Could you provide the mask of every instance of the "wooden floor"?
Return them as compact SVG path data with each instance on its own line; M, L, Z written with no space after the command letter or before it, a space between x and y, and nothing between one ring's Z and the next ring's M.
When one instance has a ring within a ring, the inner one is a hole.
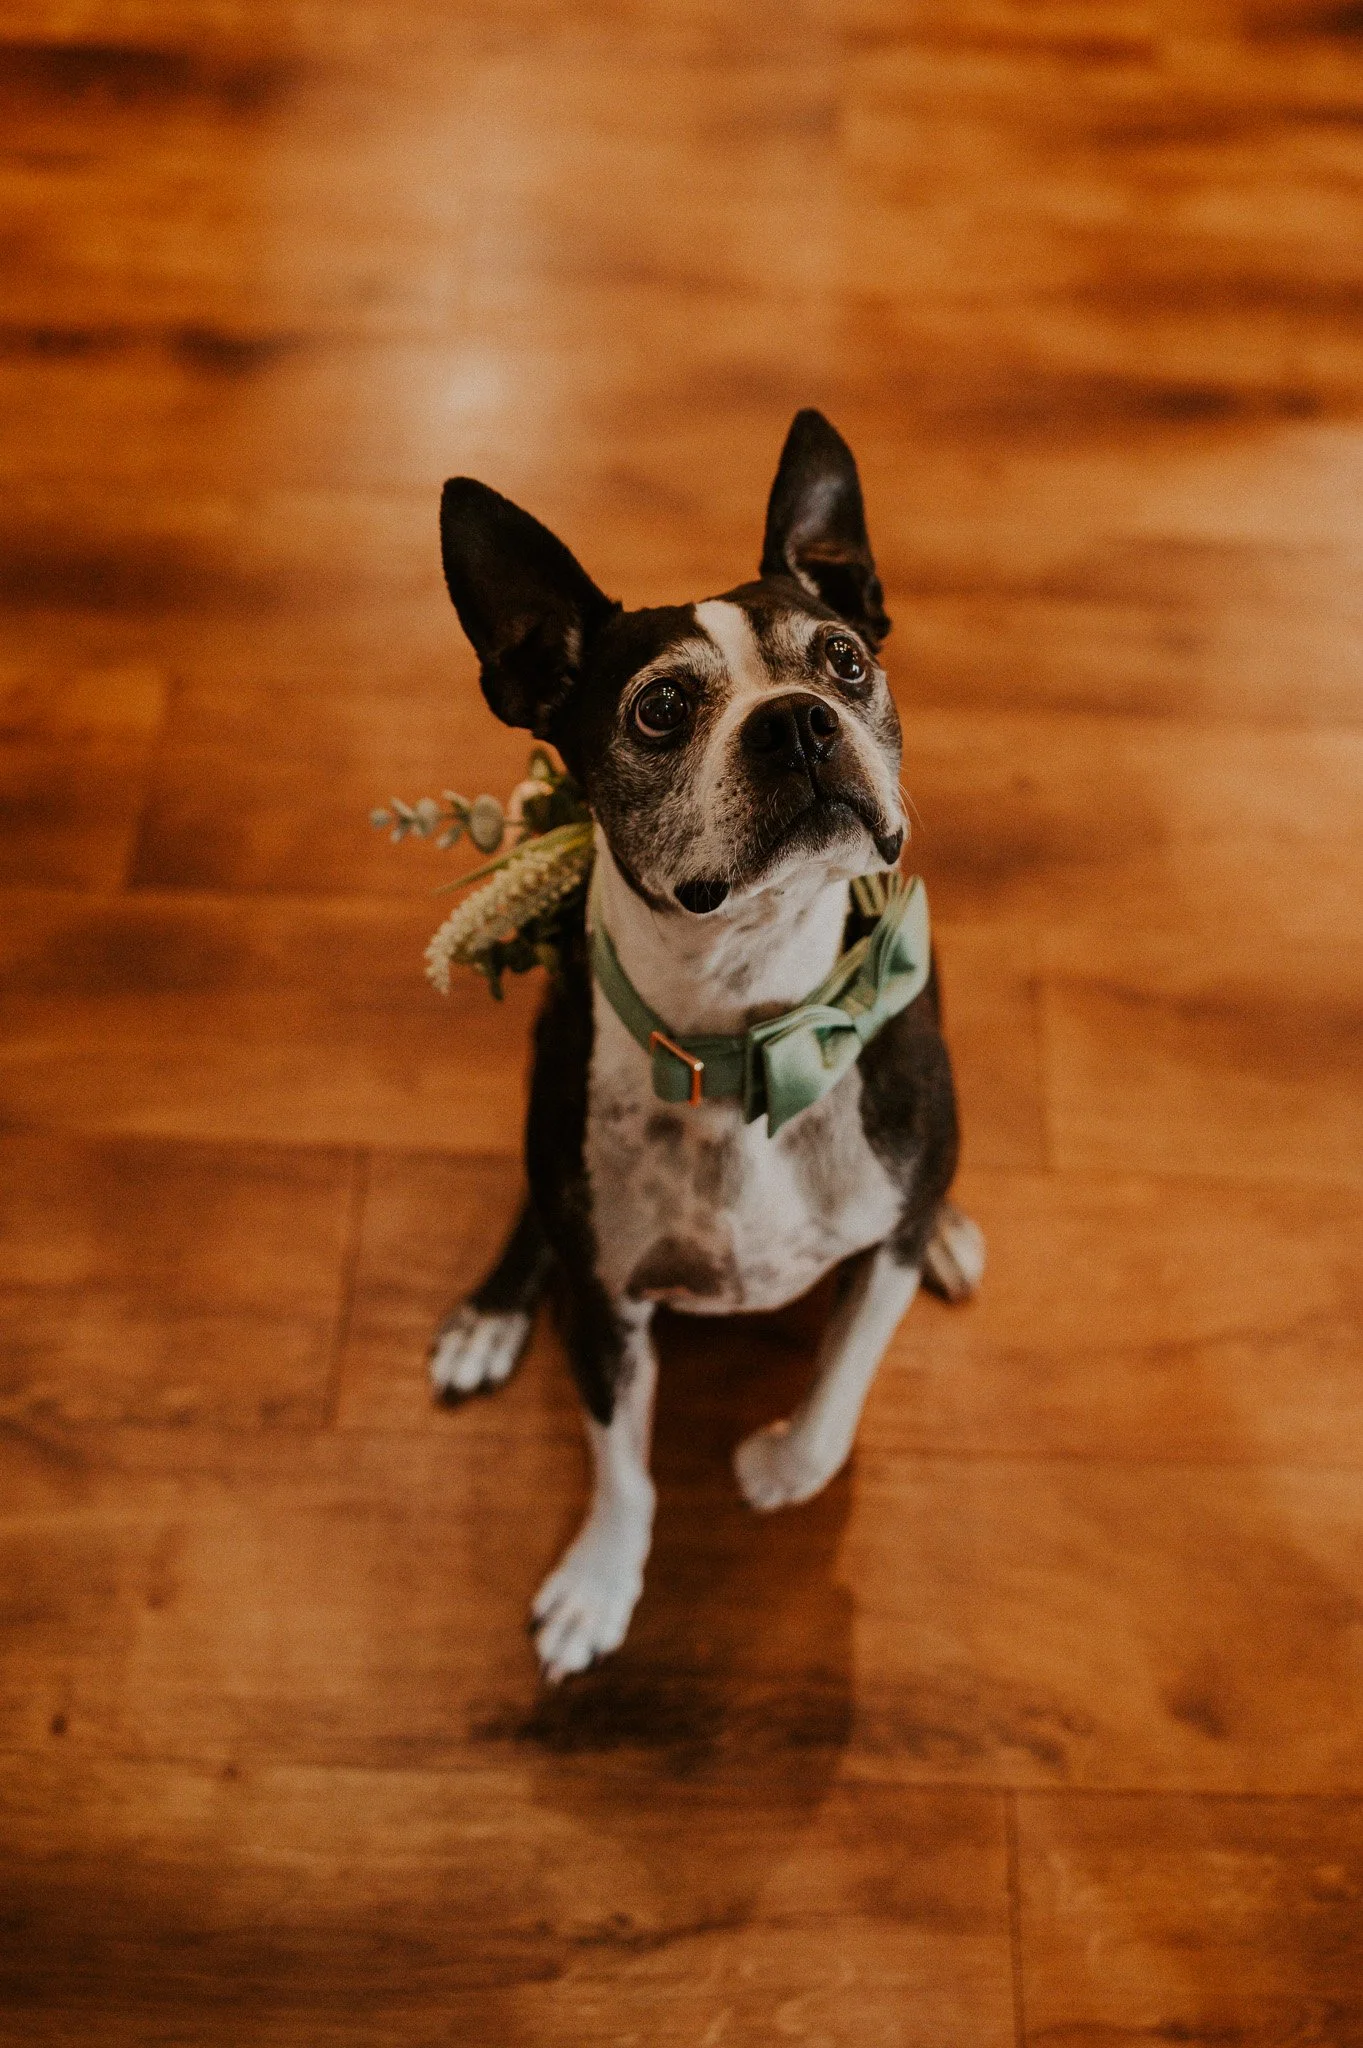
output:
M12 0L0 31L0 688L3 692L0 1151L0 2041L100 2048L624 2044L1098 2048L1363 2044L1363 12L1328 0L543 1ZM873 1396L853 1466L813 1505L761 1523L734 1496L728 1448L799 1386L817 1313L664 1334L658 1550L628 1647L599 1673L543 1696L522 1627L527 1598L580 1512L586 1481L573 1398L550 1330L500 1399L437 1412L423 1386L430 1321L477 1271L512 1213L529 990L435 998L419 972L443 857L371 834L365 813L394 794L508 788L526 749L487 715L439 579L435 511L442 477L471 470L537 510L627 602L697 598L750 572L780 439L800 404L823 406L857 447L896 632L890 648L965 1108L963 1198L988 1229L993 1265L977 1306L916 1305Z

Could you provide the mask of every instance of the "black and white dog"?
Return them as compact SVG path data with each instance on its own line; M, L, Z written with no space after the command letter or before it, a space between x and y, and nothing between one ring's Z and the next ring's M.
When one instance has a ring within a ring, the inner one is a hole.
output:
M659 1100L654 1062L593 971L593 933L604 926L624 978L690 1070L684 1042L738 1033L806 1002L859 930L848 896L852 877L895 870L907 833L900 787L901 726L876 654L888 630L852 452L820 413L796 416L772 487L759 579L697 604L627 611L607 598L549 530L488 487L464 478L446 484L442 505L443 568L458 616L480 659L482 688L496 716L553 742L586 794L597 826L592 902L537 1023L526 1145L530 1198L495 1270L437 1335L432 1371L438 1390L460 1396L505 1381L525 1344L535 1303L552 1277L586 1417L596 1483L588 1519L532 1605L539 1658L550 1682L581 1670L622 1643L641 1589L655 1506L648 1459L657 1362L650 1327L657 1303L695 1315L771 1309L800 1297L833 1267L845 1265L841 1296L820 1346L812 1388L795 1413L741 1442L733 1462L745 1498L762 1511L811 1498L846 1461L873 1374L922 1277L953 1298L973 1292L984 1264L980 1232L946 1200L957 1162L957 1126L950 1064L940 1030L935 975L882 1026L825 1094L774 1129L734 1098Z

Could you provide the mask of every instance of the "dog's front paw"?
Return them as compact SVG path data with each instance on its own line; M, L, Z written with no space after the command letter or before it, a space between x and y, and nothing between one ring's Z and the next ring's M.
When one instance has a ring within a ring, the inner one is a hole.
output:
M532 1319L524 1313L484 1313L467 1304L455 1312L438 1331L433 1346L430 1367L432 1383L439 1396L454 1400L501 1384L510 1376L528 1340Z
M843 1460L830 1461L814 1455L791 1424L781 1421L759 1430L738 1444L733 1456L734 1468L742 1494L753 1508L765 1512L809 1500L829 1482Z
M541 1587L530 1609L536 1647L545 1681L554 1685L570 1674L580 1672L622 1645L641 1591L651 1523L651 1513L637 1527L615 1517L605 1525L589 1521Z

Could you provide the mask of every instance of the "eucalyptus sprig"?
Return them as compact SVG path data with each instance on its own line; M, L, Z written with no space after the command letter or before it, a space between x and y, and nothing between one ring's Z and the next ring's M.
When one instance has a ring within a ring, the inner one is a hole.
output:
M569 780L544 750L536 748L531 754L526 779L519 785L507 810L496 798L486 793L471 800L447 788L438 799L425 795L412 804L394 797L388 806L371 810L370 823L377 829L387 829L394 844L409 836L432 839L441 850L453 847L466 832L476 849L490 855L500 848L509 822L522 823L529 831L548 829L538 822L535 808Z
M427 974L441 993L448 993L452 966L467 965L484 975L494 996L500 998L503 972L524 972L538 964L556 972L562 959L565 922L587 886L593 847L591 815L579 786L540 748L530 755L526 778L514 790L506 808L486 794L471 801L450 790L409 804L397 799L371 813L371 823L398 842L409 836L432 839L442 848L454 846L465 832L478 850L495 857L441 888L458 891L483 883L450 914L430 941L426 952ZM515 836L509 850L500 851L509 832Z

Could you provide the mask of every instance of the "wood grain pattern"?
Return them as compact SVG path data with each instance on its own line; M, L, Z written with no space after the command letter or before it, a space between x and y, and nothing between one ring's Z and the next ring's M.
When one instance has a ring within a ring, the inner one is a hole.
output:
M506 1157L453 1158L445 1154L389 1153L376 1154L370 1163L345 1342L340 1364L338 1421L345 1427L430 1429L448 1420L412 1363L422 1357L441 1318L477 1285L494 1261L515 1219L525 1180L518 1164ZM501 1403L474 1403L470 1416Z
M1057 1162L1070 1167L1102 1166L1357 1182L1363 1172L1363 1099L1358 1088L1363 1032L1363 954L1354 943L1286 941L1247 919L1199 929L1055 931L1046 938L1047 1033L1051 1059L1050 1104Z
M151 749L164 720L167 692L164 674L146 663L67 667L32 664L20 658L0 683L0 729L5 737L0 755L0 880L6 883L67 885L94 889L118 887L125 878L147 786Z
M0 1737L8 1748L47 1745L53 1715L71 1752L444 1771L484 1757L627 1756L667 1777L714 1770L748 1780L804 1760L830 1777L942 1785L1363 1794L1363 1733L1354 1706L1363 1671L1355 1617L1363 1594L1363 1476L1358 1470L912 1453L893 1424L891 1385L877 1390L855 1464L804 1517L757 1522L735 1497L728 1458L739 1435L788 1406L809 1361L779 1330L704 1340L671 1327L656 1466L661 1501L648 1583L626 1648L575 1688L542 1693L520 1627L527 1602L586 1505L581 1428L557 1358L533 1356L501 1400L435 1415L424 1429L111 1431L99 1445L41 1423L7 1443L0 1569L14 1594L0 1685Z
M816 1801L787 1773L746 1792L704 1778L667 1782L634 1770L565 1761L552 1794L532 1768L502 1765L443 1774L96 1763L65 1770L50 1760L4 1783L5 1804L27 1819L28 1853L3 1879L6 1897L21 1899L35 1940L0 1969L9 2041L57 2008L73 2027L98 2026L116 1997L144 2039L168 2039L192 2007L197 2040L324 2041L408 2042L437 2014L454 2039L584 2043L615 2035L683 2044L718 2028L738 2039L771 2037L772 2013L818 2037L851 2027L920 2048L950 2037L1002 2048L1013 2038L1002 1820L997 1798L886 1787L834 1786ZM158 1848L114 1877L138 1831L152 1825Z
M489 1002L483 985L463 982L442 1002L423 979L422 949L443 912L434 899L267 898L138 891L110 898L15 890L0 955L9 1036L4 1052L5 1110L13 1120L85 1130L317 1143L389 1143L480 1153L518 1148L525 1041L536 992L517 982L499 1007Z
M342 1307L342 1269L358 1191L356 1162L343 1151L112 1140L88 1142L44 1132L0 1136L0 1316L8 1334L0 1340L0 1415L17 1423L219 1422L252 1425L315 1423L325 1414Z
M1069 1171L1055 1175L969 1170L960 1184L960 1196L985 1229L990 1247L989 1284L967 1318L927 1301L902 1326L891 1354L894 1369L878 1393L880 1427L904 1447L1010 1455L1042 1449L1075 1457L1354 1465L1363 1451L1359 1358L1363 1353L1363 1198L1337 1187L1292 1181Z
M995 2048L1358 2041L1363 1571L1363 1051L1359 491L1363 486L1363 49L1356 9L1315 0L830 2L821 8L333 0L323 9L195 0L12 0L0 33L0 1607L0 2043L540 2043ZM478 473L554 525L608 591L635 605L722 591L754 568L768 478L790 413L817 403L855 443L896 634L888 644L964 1110L963 1198L988 1229L992 1265L974 1308L917 1303L873 1392L853 1466L806 1509L759 1522L734 1495L732 1443L798 1399L829 1293L747 1323L662 1322L658 1540L635 1630L618 1660L544 1696L520 1626L529 1593L580 1513L586 1478L579 1417L549 1316L504 1393L451 1412L426 1398L429 1327L489 1257L514 1203L530 987L436 999L419 974L444 858L370 832L365 813L394 794L509 787L526 745L489 718L444 592L434 537L440 479Z
M1141 1800L1136 1827L1130 1799L1022 1800L1019 1816L1026 2010L1037 2037L1066 2048L1136 2038L1277 2043L1299 2039L1351 2042L1363 2024L1363 1977L1357 1938L1363 1818L1356 1802Z

